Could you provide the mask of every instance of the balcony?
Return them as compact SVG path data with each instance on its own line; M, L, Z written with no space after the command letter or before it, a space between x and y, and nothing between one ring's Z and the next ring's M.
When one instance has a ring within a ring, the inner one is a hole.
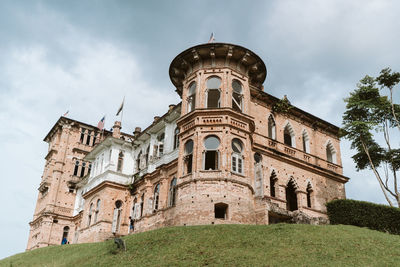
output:
M327 161L314 155L310 154L298 149L286 145L282 143L264 136L257 134L253 136L255 143L267 148L281 153L287 155L287 156L296 160L322 168L326 170L341 174L343 173L342 166Z

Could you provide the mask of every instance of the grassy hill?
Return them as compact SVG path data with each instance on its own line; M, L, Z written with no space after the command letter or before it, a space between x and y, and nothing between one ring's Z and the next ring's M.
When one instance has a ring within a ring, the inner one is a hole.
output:
M57 246L43 248L9 257L0 261L0 266L318 266L400 266L400 236L388 234L357 227L340 225L334 226L323 226L277 224L266 226L244 225L219 225L184 227L170 227L124 237L127 247L127 251L118 251L112 240L98 243Z

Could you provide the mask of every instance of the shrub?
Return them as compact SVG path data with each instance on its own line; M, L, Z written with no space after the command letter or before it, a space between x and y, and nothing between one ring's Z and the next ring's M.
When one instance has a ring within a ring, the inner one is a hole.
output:
M361 201L341 199L343 200L335 200L326 204L329 218L331 224L337 224L352 225L362 227L368 227L368 228L393 234L400 234L400 209L398 208Z

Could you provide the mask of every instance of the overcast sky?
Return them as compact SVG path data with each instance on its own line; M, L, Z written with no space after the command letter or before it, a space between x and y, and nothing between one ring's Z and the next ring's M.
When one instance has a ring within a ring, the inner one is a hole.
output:
M400 40L400 1L304 1L149 1L2 1L0 5L0 142L1 181L0 202L2 213L0 224L0 258L25 251L29 232L29 223L32 219L48 146L42 140L60 116L69 109L69 118L95 125L106 113L106 128L111 127L122 98L126 96L123 131L132 132L135 126L145 127L151 123L154 116L166 113L169 104L181 101L169 79L168 68L173 58L182 51L192 46L207 42L213 31L216 41L237 44L252 50L264 60L269 73L264 84L265 91L279 98L286 94L292 104L340 127L344 106L343 99L354 89L357 82L366 74L376 76L382 68L389 66L400 72L399 44ZM357 173L351 158L352 152L347 141L342 141L342 158L345 175L351 178L346 188L348 198L384 203L383 196L372 173L367 171Z

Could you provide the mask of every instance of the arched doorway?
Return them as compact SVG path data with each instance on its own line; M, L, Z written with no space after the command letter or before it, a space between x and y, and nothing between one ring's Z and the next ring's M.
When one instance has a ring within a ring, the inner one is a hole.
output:
M286 190L286 196L287 206L287 210L292 211L296 210L298 209L297 196L295 190L296 192L296 188L293 180L291 179L287 185Z

